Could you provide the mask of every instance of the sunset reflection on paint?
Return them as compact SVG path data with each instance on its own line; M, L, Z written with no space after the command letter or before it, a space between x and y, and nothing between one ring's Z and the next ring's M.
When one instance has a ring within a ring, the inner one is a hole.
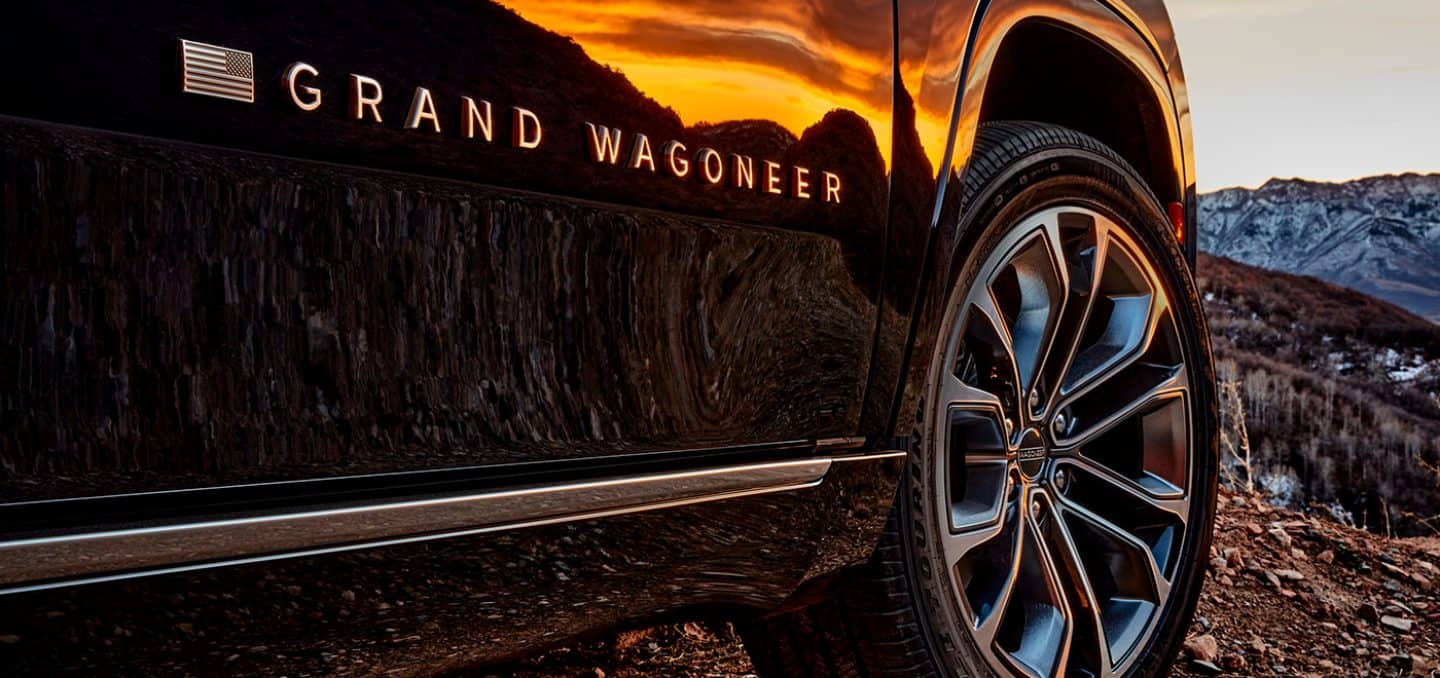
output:
M642 93L675 110L685 124L752 119L772 120L797 137L833 109L848 109L863 117L872 128L888 167L890 160L891 61L877 56L890 54L890 34L891 12L890 2L859 0L841 9L779 2L748 0L691 2L682 7L644 0L610 3L517 0L506 4L526 19L575 40L591 58L624 74Z

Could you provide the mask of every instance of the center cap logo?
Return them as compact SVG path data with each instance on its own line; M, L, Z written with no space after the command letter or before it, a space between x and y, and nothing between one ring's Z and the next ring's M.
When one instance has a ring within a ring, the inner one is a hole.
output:
M1039 432L1034 429L1029 429L1022 436L1019 443L1017 453L1017 462L1022 472L1027 476L1033 477L1041 471L1048 454Z

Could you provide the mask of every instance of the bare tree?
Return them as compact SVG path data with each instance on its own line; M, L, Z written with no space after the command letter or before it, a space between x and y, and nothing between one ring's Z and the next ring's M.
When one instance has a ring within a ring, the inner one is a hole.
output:
M1224 379L1220 385L1221 389L1222 411L1221 442L1223 450L1230 456L1243 471L1243 481L1235 478L1228 465L1222 463L1221 467L1228 477L1230 486L1247 494L1255 494L1254 477L1251 453L1251 446L1246 421L1245 404L1241 395L1239 379Z

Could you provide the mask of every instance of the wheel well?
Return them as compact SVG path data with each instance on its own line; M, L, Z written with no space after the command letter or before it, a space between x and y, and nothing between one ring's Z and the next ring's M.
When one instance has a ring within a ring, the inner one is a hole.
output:
M1092 136L1117 152L1138 171L1162 203L1183 201L1161 105L1143 76L1103 46L1078 33L1038 19L1015 27L1005 38L998 51L982 103L980 122L1007 120L1044 122L1064 126Z

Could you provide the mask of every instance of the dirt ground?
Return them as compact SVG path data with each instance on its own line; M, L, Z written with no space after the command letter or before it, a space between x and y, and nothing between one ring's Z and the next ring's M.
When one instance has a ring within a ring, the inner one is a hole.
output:
M1236 675L1241 676L1388 676L1440 674L1440 544L1440 539L1387 539L1299 513L1273 508L1254 498L1224 493L1202 601L1183 652L1175 659L1174 674L1182 676ZM628 632L612 639L558 649L506 669L504 673L536 678L567 676L622 677L647 676L719 677L753 675L751 664L736 634L729 626L686 623Z

